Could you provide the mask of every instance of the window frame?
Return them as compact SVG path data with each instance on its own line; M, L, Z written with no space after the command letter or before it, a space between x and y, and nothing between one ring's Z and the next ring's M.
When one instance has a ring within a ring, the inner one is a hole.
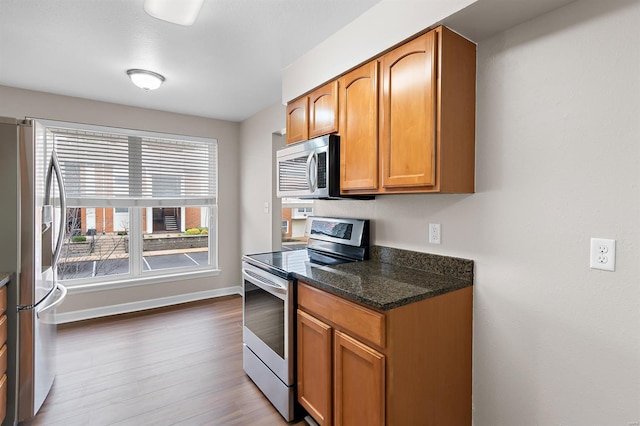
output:
M218 261L218 192L217 187L219 172L218 139L131 129L48 120L35 119L46 128L65 129L125 135L129 137L152 138L199 142L213 145L215 154L212 160L215 172L214 179L216 186L212 204L204 204L195 197L175 198L153 200L137 199L133 206L131 200L122 200L111 198L101 198L90 200L74 197L68 198L68 208L114 208L129 208L129 272L125 274L107 275L96 277L66 279L61 281L74 292L90 291L109 288L120 288L204 277L219 276ZM142 220L142 212L145 207L204 207L209 209L208 220L208 265L203 265L144 271L142 243L145 226Z

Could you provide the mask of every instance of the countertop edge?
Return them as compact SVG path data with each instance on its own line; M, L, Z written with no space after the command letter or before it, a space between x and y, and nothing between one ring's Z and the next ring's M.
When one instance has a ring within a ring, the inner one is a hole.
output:
M379 311L387 311L427 299L435 297L473 286L473 282L469 281L459 280L459 284L448 288L428 291L418 295L414 295L384 304L377 303L368 299L361 298L354 294L318 280L300 274L294 273L294 278L322 290L345 299Z

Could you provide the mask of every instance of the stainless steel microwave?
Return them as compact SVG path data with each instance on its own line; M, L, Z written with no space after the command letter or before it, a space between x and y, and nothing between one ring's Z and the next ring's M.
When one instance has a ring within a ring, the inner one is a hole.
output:
M308 198L335 198L340 197L339 182L340 178L339 139L338 135L327 135L303 142L288 146L277 151L276 159L277 169L277 194L279 198L285 197Z

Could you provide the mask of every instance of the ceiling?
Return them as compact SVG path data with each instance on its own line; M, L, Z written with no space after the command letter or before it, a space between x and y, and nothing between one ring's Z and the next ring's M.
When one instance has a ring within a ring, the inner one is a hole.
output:
M143 12L143 0L0 0L0 85L220 119L241 121L281 99L281 70L286 66L381 0L206 0L194 25L186 27L155 19ZM134 86L127 77L126 70L132 68L147 69L165 75L166 81L159 90L146 92Z
M241 121L281 99L282 69L378 3L401 0L206 0L194 25L186 27L161 21L145 14L142 0L0 0L0 85L219 119ZM568 3L573 0L480 0L443 21L447 25L477 41ZM126 70L132 68L147 69L165 75L166 81L159 90L146 92L134 86L127 77Z
M571 3L576 0L479 0L469 6L443 20L443 24L452 28L475 42L479 42L499 32L504 31L526 21Z

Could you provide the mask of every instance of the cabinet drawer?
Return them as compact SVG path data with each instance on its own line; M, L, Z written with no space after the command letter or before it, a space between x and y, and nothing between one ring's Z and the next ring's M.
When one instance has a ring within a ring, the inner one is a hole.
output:
M5 373L0 379L0 424L4 420L6 415L7 395L7 376Z
M3 314L0 318L0 344L4 344L6 342L7 338L7 316Z
M6 285L1 288L0 289L0 314L5 312L7 307L7 289Z
M4 374L6 372L7 368L7 347L5 343L0 349L0 374Z
M384 348L385 336L384 324L386 319L383 314L371 310L300 282L298 288L298 305L305 310L329 321L339 329L373 344L380 348Z

